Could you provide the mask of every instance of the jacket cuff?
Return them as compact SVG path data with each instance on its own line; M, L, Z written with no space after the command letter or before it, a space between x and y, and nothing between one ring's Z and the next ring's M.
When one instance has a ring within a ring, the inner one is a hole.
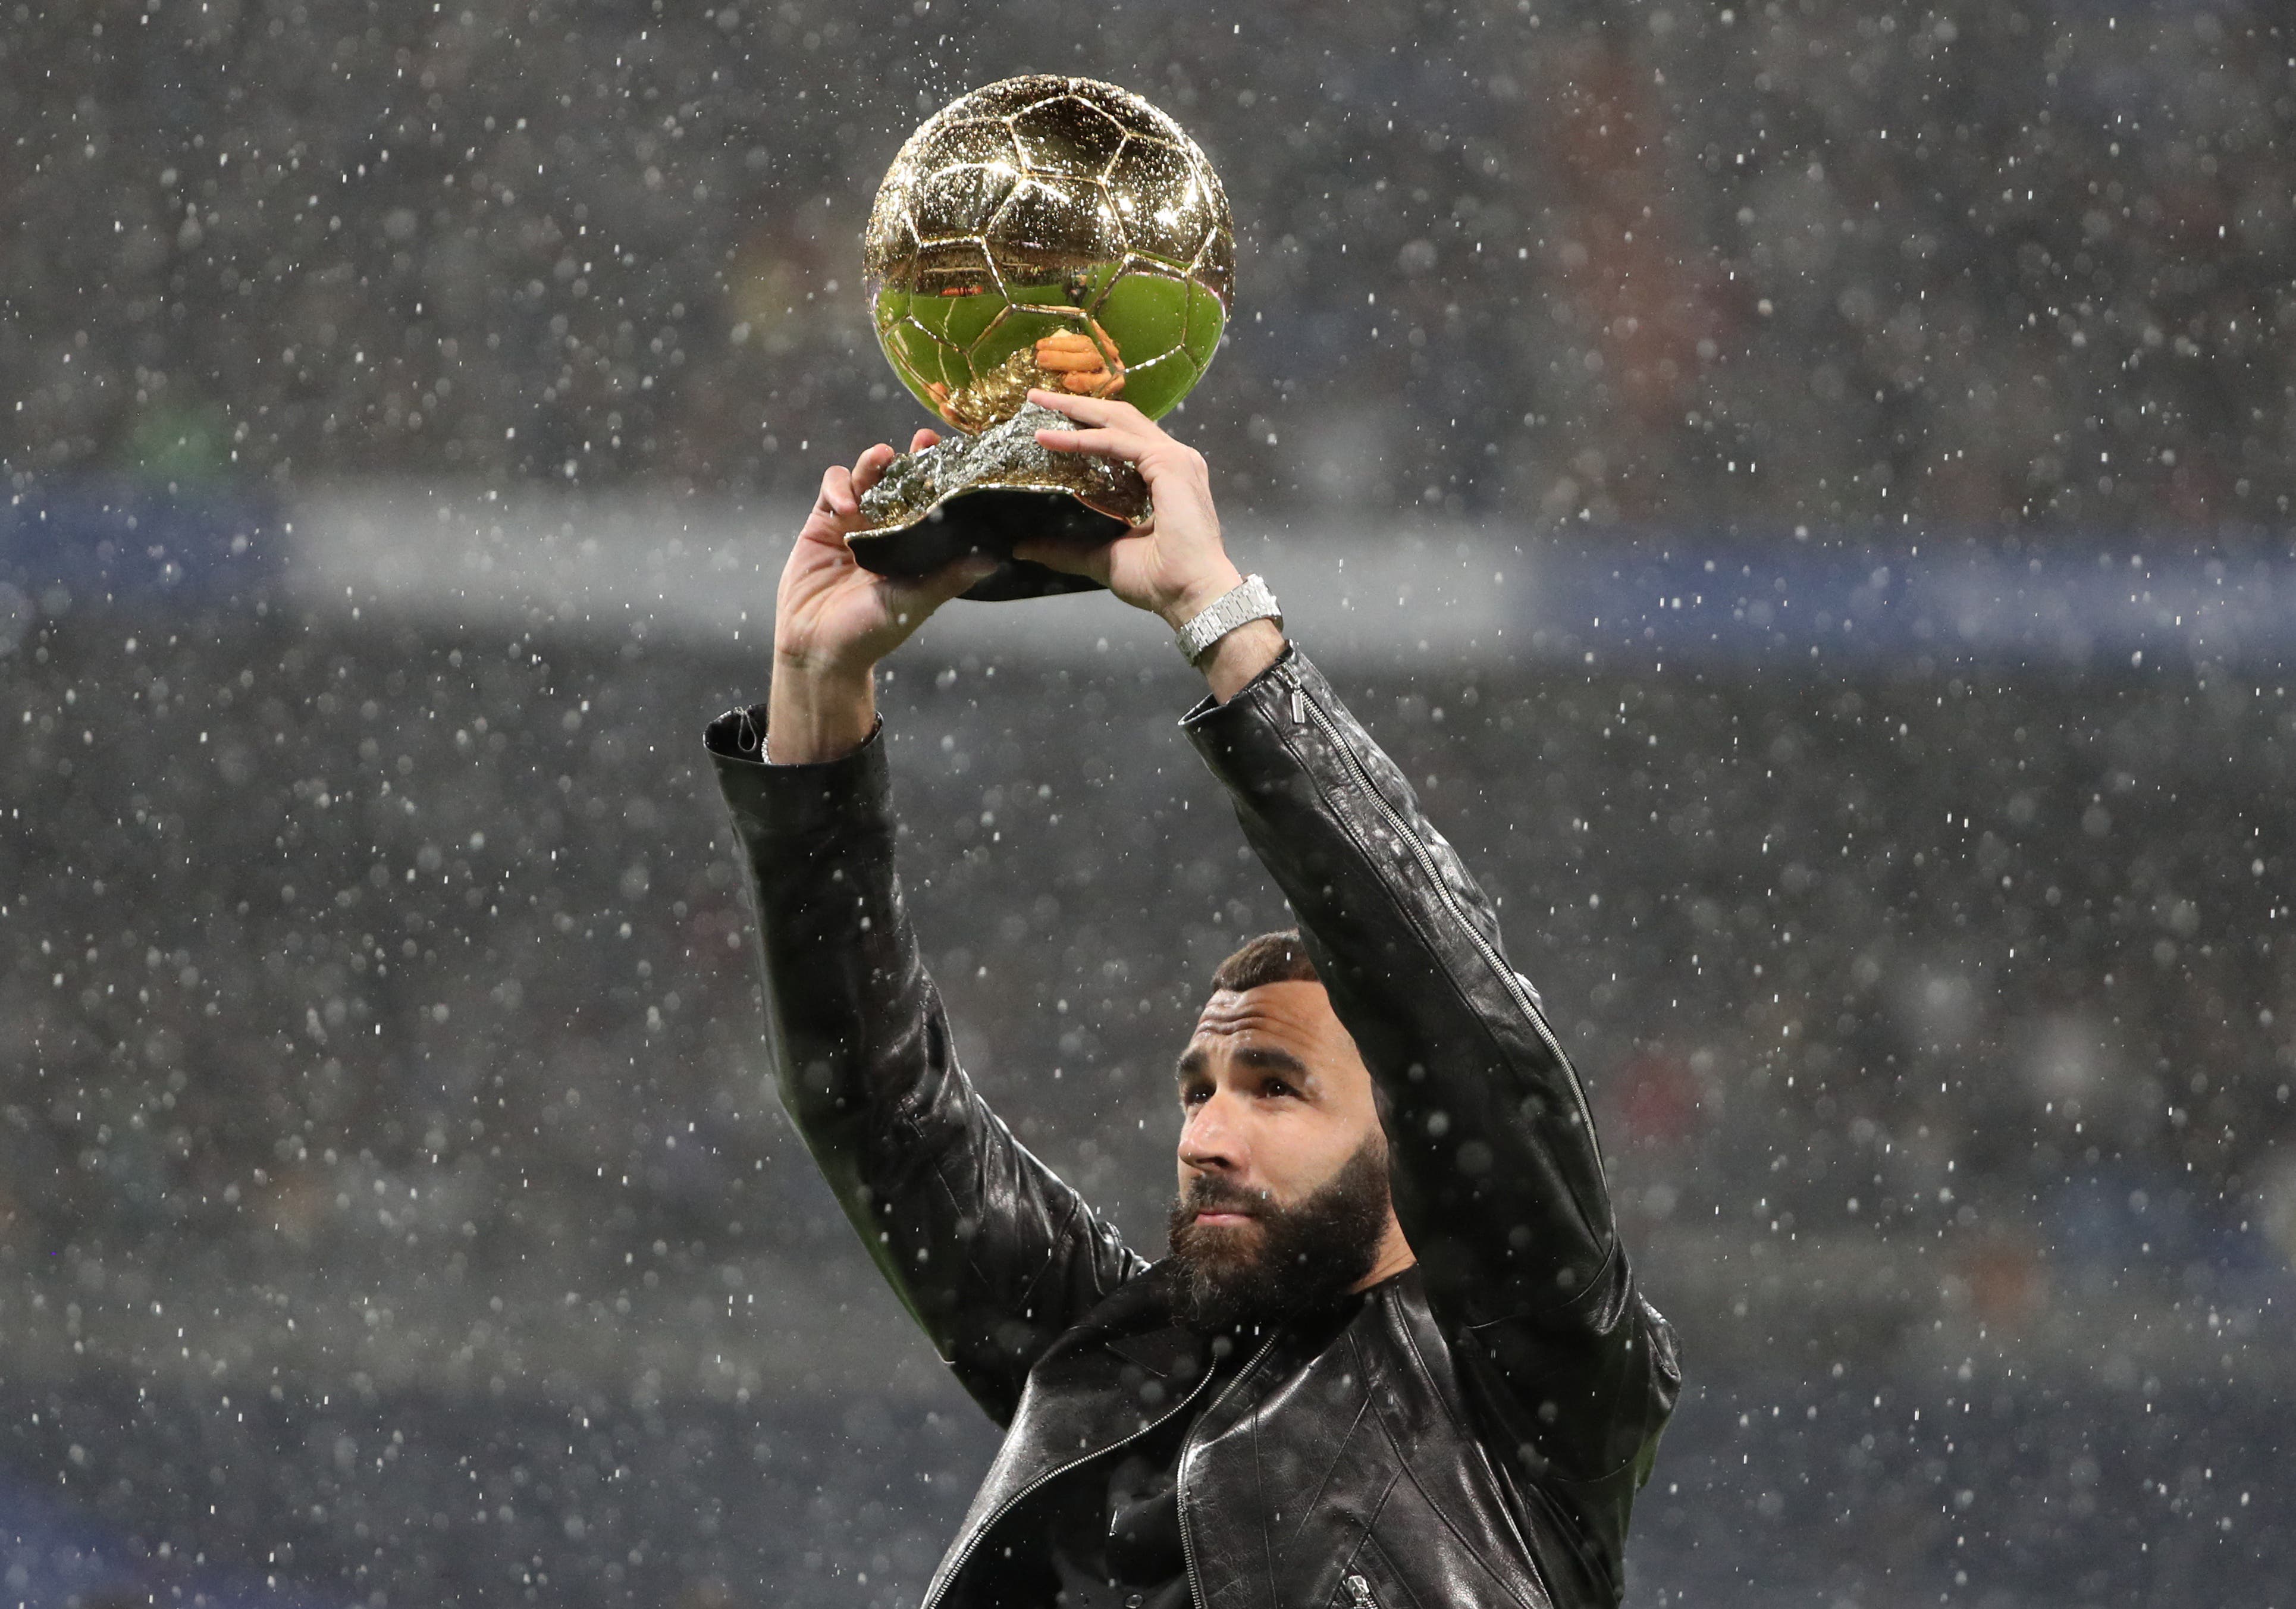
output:
M769 763L763 757L766 705L731 709L713 720L705 731L704 743L715 764L720 786L737 823L747 836L802 834L865 820L890 812L890 779L882 715L860 746L842 756L823 762Z

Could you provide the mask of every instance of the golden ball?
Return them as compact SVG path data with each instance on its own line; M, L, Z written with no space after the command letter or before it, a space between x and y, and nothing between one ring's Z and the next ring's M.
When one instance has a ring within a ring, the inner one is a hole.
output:
M1170 118L1132 92L1093 79L1033 74L995 83L959 97L924 122L901 148L879 190L864 241L873 323L889 362L917 399L956 429L975 432L1010 416L1031 385L1129 400L1152 418L1168 411L1193 388L1212 359L1231 308L1235 251L1227 200L1204 153Z

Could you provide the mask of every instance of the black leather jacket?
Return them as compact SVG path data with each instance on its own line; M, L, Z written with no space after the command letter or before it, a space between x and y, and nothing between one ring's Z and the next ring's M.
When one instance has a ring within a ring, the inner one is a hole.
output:
M972 1604L967 1567L1034 1489L1177 1412L1200 1408L1179 1463L1180 1507L1191 1588L1199 1609L1615 1605L1629 1512L1680 1384L1672 1329L1636 1293L1614 1225L1586 1097L1529 986L1505 960L1491 905L1420 810L1406 782L1295 645L1226 705L1205 699L1183 727L1229 792L1246 837L1289 899L1338 1014L1389 1097L1397 1211L1419 1262L1311 1329L1281 1326L1206 1406L1196 1401L1207 1371L1199 1342L1173 1321L1159 1280L1102 1217L1018 1142L961 1071L894 873L894 829L882 735L845 758L815 766L759 764L762 711L732 711L709 727L708 742L755 879L774 1053L783 1101L871 1254L960 1383L1008 1434L923 1601L927 1609Z

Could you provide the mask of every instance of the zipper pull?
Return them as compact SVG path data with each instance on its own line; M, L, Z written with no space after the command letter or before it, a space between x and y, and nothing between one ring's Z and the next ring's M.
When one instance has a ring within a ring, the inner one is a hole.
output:
M1343 1585L1355 1609L1378 1609L1378 1605L1365 1578L1359 1574L1352 1572L1344 1577Z
M1295 681L1291 688L1291 714L1293 726L1301 726L1307 723L1307 718L1304 689Z

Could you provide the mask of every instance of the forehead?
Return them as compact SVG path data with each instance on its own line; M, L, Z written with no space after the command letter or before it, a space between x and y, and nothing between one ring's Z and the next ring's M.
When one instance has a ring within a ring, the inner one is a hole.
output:
M1257 1036L1292 1039L1319 1039L1335 1022L1324 986L1315 981L1286 981L1266 984L1246 990L1215 990L1201 1010L1191 1040L1195 1045L1239 1040Z

